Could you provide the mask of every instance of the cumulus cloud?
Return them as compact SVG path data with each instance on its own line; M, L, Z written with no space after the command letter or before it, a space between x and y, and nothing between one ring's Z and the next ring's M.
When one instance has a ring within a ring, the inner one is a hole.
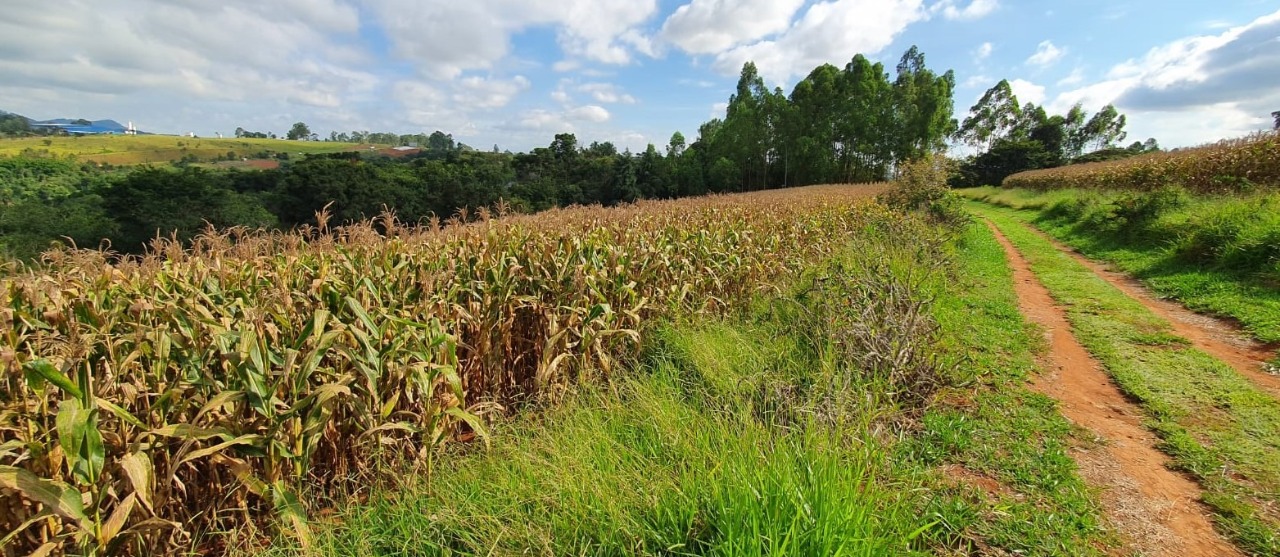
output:
M941 13L946 19L953 20L973 20L981 18L993 12L998 6L998 0L973 0L966 6L962 8L958 7L956 0L943 0L931 7L930 11L934 13Z
M280 2L233 0L215 3L193 2L154 3L143 0L123 0L107 3L72 0L13 0L5 4L5 17L0 22L0 73L16 101L6 108L44 111L56 101L61 111L85 110L102 117L135 118L144 129L190 125L177 119L194 100L205 103L272 102L334 110L350 100L370 98L380 82L376 76L357 68L367 58L361 50L346 46L359 30L359 12L346 0L288 0ZM70 116L59 112L48 116Z
M1009 81L1010 86L1014 94L1017 98L1020 104L1024 105L1029 102L1039 105L1043 103L1046 97L1046 87L1028 81L1023 79L1014 79Z
M987 88L998 81L998 80L987 75L981 74L972 74L961 83L961 87L966 88L973 88L978 87Z
M661 34L664 39L692 54L717 54L732 47L784 31L790 26L793 17L806 0L694 0L690 3L679 7L664 23Z
M597 103L604 104L634 104L638 102L636 98L626 92L616 84L604 82L596 82L580 83L574 78L564 78L559 81L556 89L550 93L551 100L566 106L574 103L574 93L587 95Z
M719 73L735 75L746 61L754 61L763 77L774 83L782 83L808 72L814 67L826 63L842 64L858 53L875 54L887 47L911 23L925 19L928 15L920 0L832 0L811 4L803 15L785 31L772 38L738 46L716 55L713 66Z
M566 112L566 116L571 120L587 121L597 123L602 123L607 121L612 117L608 110L600 106L594 105L586 105L588 106L577 107Z
M609 83L587 83L578 87L578 90L586 93L592 96L592 98L598 102L608 104L634 104L638 101L632 96L624 92L616 85Z
M994 45L990 42L983 42L974 52L975 61L980 62L985 60L990 57L994 50Z
M575 66L577 58L609 64L625 64L631 61L633 51L652 52L645 37L636 28L657 13L657 0L471 0L464 2L449 0L365 0L365 4L375 15L386 31L396 55L416 65L427 75L449 78L455 77L468 70L489 69L511 53L511 36L527 29L543 26L555 28L558 43L570 59L557 66L562 71Z
M1059 110L1079 102L1092 109L1111 103L1130 116L1131 137L1153 136L1170 146L1195 144L1238 135L1270 126L1269 113L1280 105L1280 11L1259 18L1246 25L1229 29L1219 34L1184 38L1152 49L1142 57L1118 64L1109 71L1105 80L1066 91L1057 96L1050 106Z
M453 96L453 100L458 106L466 108L494 109L504 107L512 101L517 95L530 87L531 82L523 76L516 76L511 79L494 79L472 76L457 80L457 91Z
M568 107L562 110L553 110L541 108L523 111L514 118L499 125L503 130L522 132L536 132L541 134L574 133L588 125L608 122L612 116L607 109L594 105L587 105L575 107Z
M1052 65L1062 58L1065 54L1065 50L1055 46L1050 40L1040 42L1035 52L1026 61L1027 64L1041 67L1048 67Z
M1069 75L1059 80L1056 85L1061 87L1066 86L1073 86L1084 82L1085 76L1083 67L1075 67Z
M332 45L324 32L353 33L359 28L356 12L348 5L332 1L317 1L313 9L291 11L286 4L234 0L217 4L193 3L154 5L139 0L116 2L108 6L89 6L74 0L19 0L6 6L6 17L0 23L0 61L8 71L10 85L69 87L87 92L118 93L164 86L192 93L240 98L248 92L233 86L266 87L268 91L306 90L334 78L348 81L365 77L329 61L335 56L347 58L352 54ZM245 34L255 36L253 41L242 40Z

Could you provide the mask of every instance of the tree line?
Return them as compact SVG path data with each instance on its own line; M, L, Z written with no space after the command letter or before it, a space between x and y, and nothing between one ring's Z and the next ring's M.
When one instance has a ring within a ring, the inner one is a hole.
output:
M767 88L754 63L745 63L723 117L704 122L691 142L677 131L662 148L651 144L642 152L620 151L611 142L580 143L574 134L557 134L548 145L522 153L475 151L440 130L430 134L331 133L329 140L420 145L421 153L399 158L353 152L286 160L275 170L213 169L184 164L109 171L67 159L22 157L0 159L0 251L11 257L33 258L55 241L91 247L108 243L113 250L133 254L158 235L189 239L207 227L285 228L314 223L315 214L326 206L337 223L373 217L389 209L405 222L429 222L500 204L513 211L530 212L576 204L612 205L650 198L668 198L838 182L862 182L889 179L902 164L961 140L982 151L963 162L955 185L995 183L1014 171L1065 164L1091 148L1108 147L1124 139L1125 118L1109 106L1089 119L1078 105L1065 115L1051 115L1033 104L1020 105L1004 80L984 96L961 124L953 115L954 73L929 70L923 53L912 46L891 70L859 54L841 69L827 63L816 68L787 92ZM299 121L289 136L313 138L309 129ZM1155 149L1153 140L1120 151ZM239 129L237 137L256 137L260 133Z
M978 150L977 154L962 161L957 174L951 181L954 186L963 187L1000 184L1005 177L1021 171L1056 167L1073 163L1111 160L1159 150L1156 139L1133 143L1127 147L1117 146L1128 137L1125 128L1128 119L1112 105L1107 105L1090 117L1078 102L1063 115L1050 115L1044 107L1029 102L1021 106L1008 80L1002 80L985 92L953 135L956 140Z
M937 74L926 67L923 53L913 47L903 55L894 75L859 54L843 70L827 64L816 68L787 95L780 88L768 89L753 63L745 64L724 116L704 123L691 143L677 131L662 149L651 144L642 152L619 151L611 142L580 144L575 134L557 134L548 146L517 154L474 151L445 133L382 136L366 132L332 133L329 140L420 145L421 154L397 159L353 152L286 161L280 169L255 171L210 169L184 165L109 172L65 160L9 159L0 166L0 183L9 186L0 208L0 246L11 256L31 258L54 242L72 242L86 248L105 244L123 253L137 252L158 235L189 239L207 227L284 228L313 223L316 212L328 206L336 222L370 218L390 209L407 222L426 222L500 204L522 213L575 204L613 205L648 198L666 198L821 183L886 179L897 164L943 146L957 125L952 116L953 73ZM301 121L288 134L295 139L315 138ZM238 128L236 137L270 136Z

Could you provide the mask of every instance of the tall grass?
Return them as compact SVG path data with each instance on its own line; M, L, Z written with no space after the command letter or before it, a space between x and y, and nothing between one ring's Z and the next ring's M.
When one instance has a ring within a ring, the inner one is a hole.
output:
M646 342L644 362L609 384L584 387L559 408L512 423L492 452L449 459L434 482L411 476L392 489L376 490L364 506L336 511L336 522L321 528L315 546L304 555L528 555L900 555L925 553L939 520L922 513L923 477L900 469L887 450L904 430L901 409L914 408L920 397L901 388L906 377L923 386L947 380L949 367L937 365L929 378L918 377L914 358L862 342L859 332L845 332L839 324L863 323L892 344L931 354L939 345L925 330L933 323L927 291L937 286L947 259L937 257L937 231L903 220L867 227L853 251L817 268L786 294L763 296L749 313L724 319L698 319L664 327ZM888 285L880 293L895 301L846 297L866 284ZM296 544L278 543L276 553L297 553ZM871 260L892 260L883 266L860 265Z
M1193 309L1237 319L1255 338L1269 344L1280 341L1280 236L1280 193L1262 192L1245 195L1198 196L1176 187L1147 192L1067 189L1042 191L1025 189L979 188L961 192L970 198L1018 210L1019 218L1033 222L1036 226L1092 258L1104 260L1141 279L1163 296L1176 299Z
M589 374L609 374L633 357L653 323L678 315L723 312L813 259L828 255L869 224L898 218L864 201L866 188L827 187L669 202L647 202L619 209L573 208L533 216L494 218L483 210L477 223L408 228L391 217L334 230L314 229L269 234L237 230L203 235L189 248L163 240L145 257L120 261L100 252L64 251L47 254L44 266L1 279L0 340L0 530L7 555L39 551L154 555L200 543L199 533L279 519L305 547L310 541L306 492L324 494L373 475L378 457L419 460L429 478L441 446L484 436L484 414L554 397Z
M1114 161L1074 165L1019 173L1004 179L1005 187L1043 190L1068 188L1089 189L1122 189L1148 191L1174 186L1198 193L1246 193L1280 187L1280 132L1262 132L1241 138L1228 140L1196 148L1150 154Z

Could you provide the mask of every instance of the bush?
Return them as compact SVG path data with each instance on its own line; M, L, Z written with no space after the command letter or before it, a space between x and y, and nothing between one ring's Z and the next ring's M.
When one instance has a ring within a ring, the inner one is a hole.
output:
M968 217L961 207L961 201L951 192L948 182L955 170L955 163L941 154L931 154L917 160L906 162L900 167L897 179L893 182L894 187L880 198L883 203L894 209L902 211L919 211L925 213L932 221L950 225L957 225L968 221Z
M1176 250L1177 254L1185 260L1213 265L1221 268L1239 271L1280 274L1280 196L1267 196L1256 199L1233 201L1216 211L1208 212L1188 224L1190 231L1181 239Z

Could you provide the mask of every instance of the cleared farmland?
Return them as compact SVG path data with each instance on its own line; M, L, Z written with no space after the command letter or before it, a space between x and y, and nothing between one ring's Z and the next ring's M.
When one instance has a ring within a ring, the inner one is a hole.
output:
M290 156L331 153L368 149L372 146L350 143L298 141L277 139L215 138L151 135L126 136L122 135L98 135L92 136L38 137L0 140L0 156L15 156L31 153L73 157L79 161L122 166L129 165L167 163L185 158L204 161L226 158L229 153L237 157L254 158L263 153L275 154L282 153Z

